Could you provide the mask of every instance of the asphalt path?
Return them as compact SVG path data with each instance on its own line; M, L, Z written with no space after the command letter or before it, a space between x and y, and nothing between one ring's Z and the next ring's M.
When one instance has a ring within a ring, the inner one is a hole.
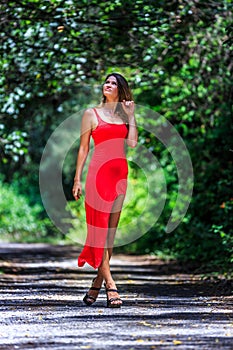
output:
M0 252L0 350L27 349L54 350L105 349L109 350L122 349L126 350L169 349L233 349L233 299L231 291L232 282L221 277L215 278L189 266L181 266L173 261L163 261L150 256L136 256L114 255L111 262L113 274L124 305L119 309L106 308L106 295L103 287L96 302L92 307L86 307L82 300L95 274L91 267L77 268L77 258L80 248L73 246L56 246L41 244L1 244Z

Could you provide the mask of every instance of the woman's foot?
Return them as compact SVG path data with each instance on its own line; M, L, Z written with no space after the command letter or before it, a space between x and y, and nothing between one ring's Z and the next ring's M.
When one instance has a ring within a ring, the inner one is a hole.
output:
M83 299L84 303L88 306L90 306L95 302L97 298L102 285L102 280L100 281L97 276L96 278L93 279L92 284L89 290L86 294Z
M112 308L117 308L121 307L122 303L123 303L119 296L118 291L114 282L110 283L105 283L105 287L107 298L107 307Z

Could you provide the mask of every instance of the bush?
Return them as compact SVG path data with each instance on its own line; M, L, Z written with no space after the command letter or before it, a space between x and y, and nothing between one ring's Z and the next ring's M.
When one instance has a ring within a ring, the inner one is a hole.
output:
M45 240L49 229L50 221L46 218L42 220L40 219L40 215L43 209L40 205L30 206L27 197L20 194L16 184L14 183L10 185L4 183L0 180L0 239L3 241L17 241L34 242L38 241Z

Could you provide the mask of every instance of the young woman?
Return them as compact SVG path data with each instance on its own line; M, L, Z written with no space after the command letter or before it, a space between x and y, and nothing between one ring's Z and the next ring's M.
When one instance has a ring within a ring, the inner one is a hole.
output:
M87 236L85 245L78 259L78 265L82 266L86 263L98 270L96 278L92 281L92 285L84 297L83 301L89 306L95 302L104 280L107 298L107 307L120 307L122 303L110 270L110 261L112 254L114 239L119 220L122 207L126 192L128 168L125 153L125 143L131 147L137 146L137 130L134 112L134 103L128 83L124 77L117 73L112 73L107 76L103 85L102 92L103 96L101 105L97 108L87 109L84 113L82 120L80 144L77 160L76 170L73 188L73 196L77 201L82 194L82 187L81 180L82 172L89 150L90 138L92 137L94 141L94 150L87 174L85 190L85 204L87 227Z

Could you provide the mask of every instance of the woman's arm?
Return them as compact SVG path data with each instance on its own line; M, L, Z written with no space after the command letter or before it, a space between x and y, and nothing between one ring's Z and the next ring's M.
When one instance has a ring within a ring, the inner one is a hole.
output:
M136 147L138 139L138 133L137 129L136 122L134 114L130 116L129 117L129 129L127 139L126 141L128 146L133 148Z
M73 187L72 192L75 199L76 200L78 200L82 194L82 189L81 180L83 168L89 151L90 138L92 129L92 111L88 109L84 113L82 120L81 128L80 145L77 157L76 168Z
M128 134L126 141L128 146L133 148L136 147L138 139L138 134L136 122L134 114L134 101L125 101L125 99L122 103L123 108L127 114L128 116L128 123L129 127Z

